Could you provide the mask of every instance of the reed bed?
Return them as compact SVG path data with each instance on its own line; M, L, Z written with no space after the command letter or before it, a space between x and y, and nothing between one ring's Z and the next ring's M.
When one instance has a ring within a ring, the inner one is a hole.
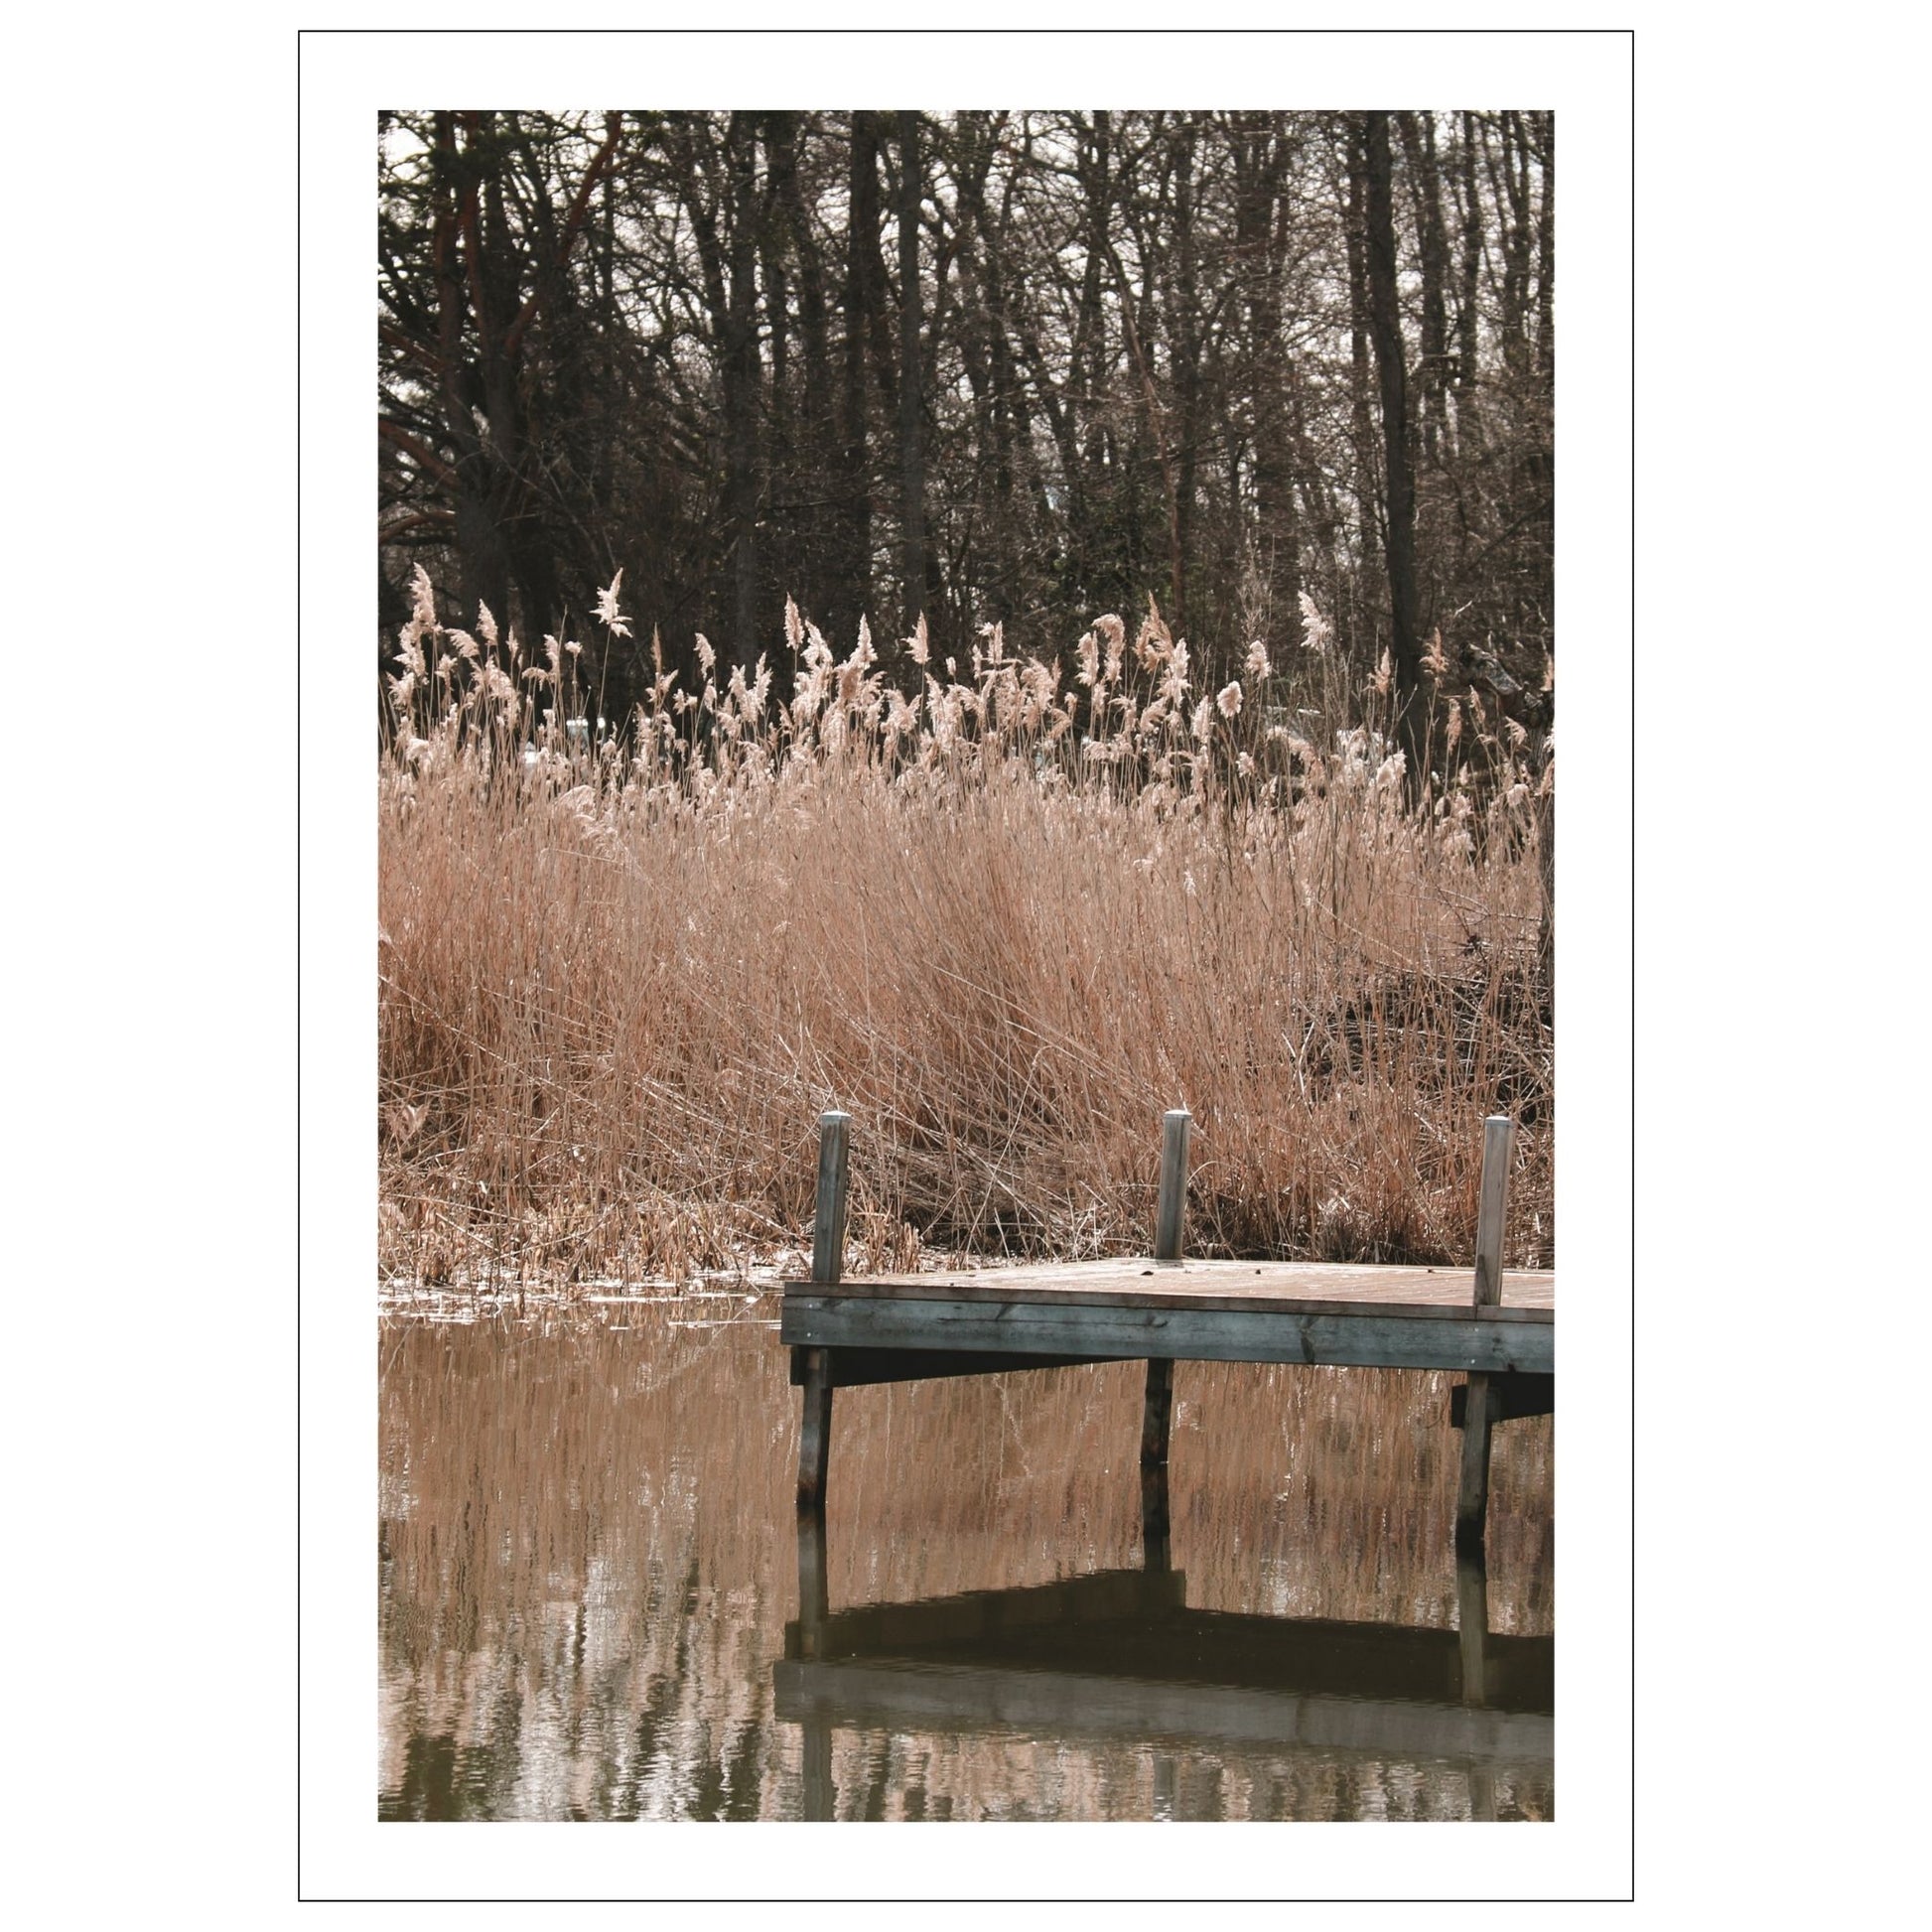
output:
M1256 642L1213 690L1153 607L1136 627L1104 615L1061 663L1015 655L990 625L965 661L937 659L921 630L882 654L864 630L844 657L787 606L782 698L767 658L724 676L699 638L693 691L660 665L650 700L621 733L602 728L570 641L527 649L481 612L475 632L445 626L420 572L379 767L380 1265L393 1280L673 1280L796 1254L808 1237L816 1116L834 1105L854 1115L849 1266L911 1267L939 1252L1081 1258L1144 1249L1151 1227L1162 1109L1184 1104L1196 1118L1188 1242L1196 1254L1448 1262L1472 1252L1482 1116L1502 1108L1518 1119L1508 1261L1554 1264L1552 1037L1536 954L1543 899L1536 827L1555 769L1483 694L1435 684L1423 771L1392 749L1386 665L1365 683L1344 674L1311 603L1291 664ZM597 605L614 637L629 634L615 583Z

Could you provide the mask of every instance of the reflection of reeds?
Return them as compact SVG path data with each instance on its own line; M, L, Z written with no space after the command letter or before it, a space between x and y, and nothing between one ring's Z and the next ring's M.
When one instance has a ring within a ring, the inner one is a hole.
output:
M1187 649L1151 611L1134 640L1119 618L1101 619L1062 668L1012 655L997 628L942 680L921 637L886 665L867 636L842 660L794 611L786 615L796 682L781 706L764 663L685 694L662 672L625 741L572 732L574 651L440 627L424 583L394 680L395 729L380 770L382 1257L394 1273L434 1281L483 1273L673 1276L796 1244L808 1218L813 1121L834 1103L854 1115L853 1265L905 1266L921 1247L1079 1255L1139 1248L1149 1239L1158 1111L1184 1103L1198 1123L1189 1243L1194 1252L1438 1260L1470 1252L1482 1115L1502 1107L1519 1118L1510 1261L1552 1265L1550 1039L1533 968L1540 904L1531 778L1519 728L1457 705L1454 765L1415 807L1377 718L1343 713L1333 670L1317 649L1293 690L1260 652L1218 693L1194 690Z
M798 1410L763 1301L713 1329L671 1326L722 1306L671 1301L579 1317L462 1328L394 1319L381 1335L383 1786L399 1809L438 1749L473 1814L543 1816L775 1815L796 1802L799 1734L771 1717L770 1668L796 1604L791 1487ZM1447 1377L1180 1364L1173 1453L1173 1557L1196 1608L1449 1627L1456 1619L1451 1535L1457 1439L1446 1425ZM830 1590L835 1607L1029 1584L1138 1563L1138 1365L840 1391L830 1498ZM835 1769L853 1805L977 1817L1029 1802L1072 1816L1152 1816L1149 1757L1128 1747L840 1734ZM1532 1635L1551 1629L1551 1424L1541 1420L1500 1430L1489 1526L1491 1628ZM1288 1763L1204 1750L1180 1753L1180 1778L1215 1780L1225 1814L1336 1816L1384 1803L1401 1816L1460 1802L1435 1770ZM1387 1790L1342 1789L1374 1776Z

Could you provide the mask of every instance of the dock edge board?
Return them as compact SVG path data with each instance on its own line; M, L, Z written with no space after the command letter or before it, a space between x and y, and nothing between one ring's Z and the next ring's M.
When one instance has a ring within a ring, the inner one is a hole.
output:
M1078 1355L1107 1359L1159 1358L1543 1374L1554 1374L1554 1322L1509 1320L1430 1310L1423 1316L1377 1309L1345 1313L1268 1310L1198 1309L927 1300L900 1302L786 1292L782 1303L779 1340L792 1346Z

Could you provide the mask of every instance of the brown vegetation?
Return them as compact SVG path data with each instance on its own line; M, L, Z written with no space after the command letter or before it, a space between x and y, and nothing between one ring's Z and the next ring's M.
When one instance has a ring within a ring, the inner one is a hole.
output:
M922 629L883 659L864 630L843 659L788 606L791 698L781 702L764 661L718 684L688 694L665 672L622 736L601 730L569 641L528 652L482 612L476 636L442 627L420 573L380 771L381 1261L393 1276L674 1277L802 1244L809 1217L815 1116L835 1105L853 1114L852 1266L907 1266L922 1248L1077 1256L1139 1250L1149 1240L1162 1109L1185 1104L1196 1118L1189 1251L1383 1260L1464 1259L1472 1249L1481 1117L1500 1108L1518 1118L1508 1260L1553 1265L1551 1037L1536 954L1541 900L1535 830L1555 769L1480 690L1448 688L1436 646L1421 772L1392 749L1387 674L1359 692L1337 670L1312 604L1295 664L1272 664L1259 643L1219 692L1195 689L1188 650L1152 609L1137 630L1103 616L1063 667L1011 656L993 624L965 662L932 662ZM616 584L599 602L607 628L625 633Z

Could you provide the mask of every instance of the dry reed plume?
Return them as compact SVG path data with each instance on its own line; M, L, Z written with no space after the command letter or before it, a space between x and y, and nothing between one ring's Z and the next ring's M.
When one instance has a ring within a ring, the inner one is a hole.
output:
M788 605L793 695L779 703L766 659L720 682L702 637L698 693L665 671L621 740L599 729L569 641L528 651L481 612L476 634L442 626L420 571L380 772L381 1264L408 1279L681 1277L797 1247L808 1232L815 1116L835 1104L854 1115L851 1265L907 1266L925 1249L1084 1256L1141 1249L1149 1238L1161 1109L1185 1104L1196 1117L1190 1252L1442 1261L1471 1252L1482 1115L1502 1107L1519 1119L1509 1260L1551 1266L1552 1043L1534 968L1541 897L1534 827L1555 766L1532 767L1523 730L1476 694L1434 687L1429 768L1415 784L1389 742L1385 672L1351 700L1313 605L1292 667L1257 642L1213 691L1152 607L1136 634L1110 615L1078 641L1070 669L1013 655L993 624L964 662L935 663L922 626L885 662L865 631L844 659ZM626 634L616 583L598 600L601 621Z

